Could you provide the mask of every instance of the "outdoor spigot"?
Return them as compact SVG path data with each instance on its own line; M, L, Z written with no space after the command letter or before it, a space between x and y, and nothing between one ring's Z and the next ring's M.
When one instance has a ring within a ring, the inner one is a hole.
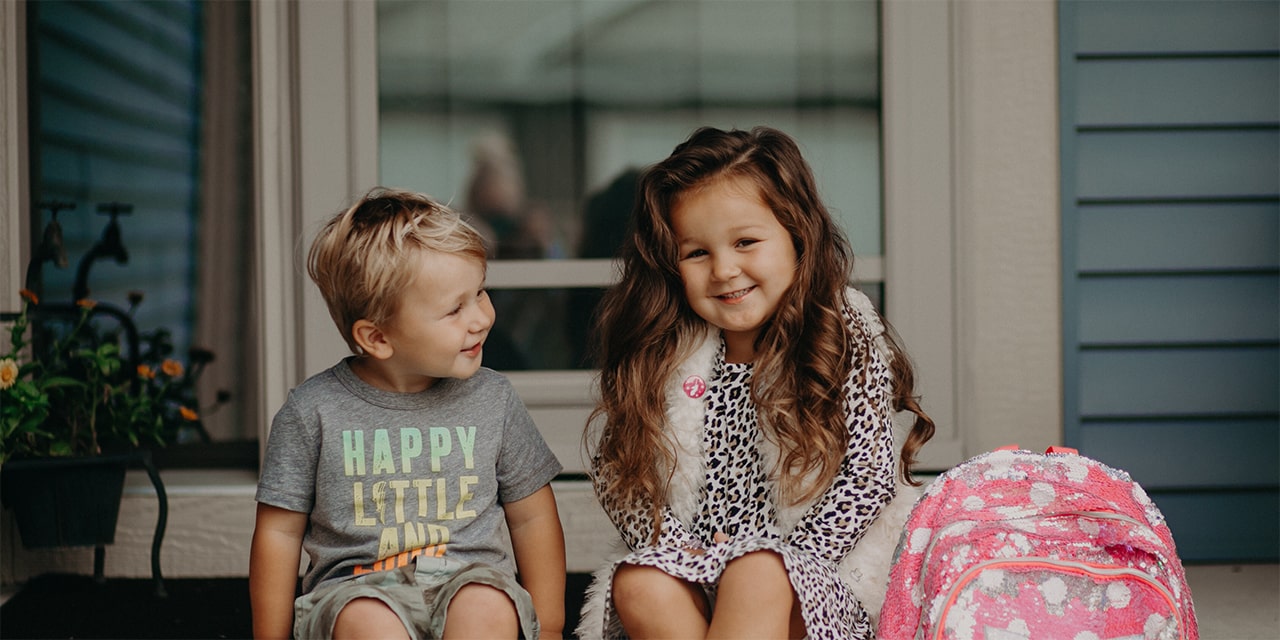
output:
M57 268L65 268L69 265L63 238L63 230L57 219L58 212L63 209L75 209L76 204L72 202L54 200L37 202L38 209L49 209L51 217L43 232L41 241L35 250L29 263L26 276L26 288L39 296L42 286L42 268L44 261L53 262Z
M118 219L118 215L130 215L133 209L132 205L115 202L98 204L98 213L111 216L97 246L101 255L112 258L119 264L126 264L128 260L128 252L123 244Z
M133 208L131 204L115 202L99 203L97 210L100 215L111 216L100 238L81 259L78 266L76 279L73 288L73 300L88 298L89 290L87 283L89 271L95 261L102 258L110 258L119 264L127 264L129 255L123 243L117 216L131 214Z

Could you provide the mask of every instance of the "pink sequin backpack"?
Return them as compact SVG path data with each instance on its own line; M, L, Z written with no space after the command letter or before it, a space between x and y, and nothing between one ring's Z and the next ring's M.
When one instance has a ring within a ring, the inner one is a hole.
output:
M899 543L878 630L880 640L988 639L1081 640L1136 639L1197 640L1198 628L1185 575L1170 532L1161 513L1130 475L1063 448L1051 448L1044 454L1008 447L970 459L936 478L916 504Z

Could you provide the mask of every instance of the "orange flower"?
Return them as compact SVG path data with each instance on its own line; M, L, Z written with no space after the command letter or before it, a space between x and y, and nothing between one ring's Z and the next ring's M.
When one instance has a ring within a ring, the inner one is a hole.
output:
M185 406L180 406L179 411L182 418L188 421L196 421L200 418L197 412Z
M86 298L76 300L76 304L80 307L86 309L92 309L97 305L96 301Z
M25 299L34 305L39 305L39 299L37 295L32 291L23 287L20 291L21 297Z
M137 367L137 374L141 377L147 379L154 379L157 373L149 366L145 364L139 364Z
M161 365L161 371L171 377L180 377L183 373L183 367L181 363L172 359L165 359Z

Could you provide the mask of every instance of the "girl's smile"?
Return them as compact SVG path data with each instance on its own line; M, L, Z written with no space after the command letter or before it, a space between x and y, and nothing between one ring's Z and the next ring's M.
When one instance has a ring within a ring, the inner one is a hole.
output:
M678 196L670 214L679 247L679 270L690 306L701 318L724 331L727 360L746 363L754 358L754 342L762 326L772 317L782 297L794 281L796 254L790 235L762 199L754 182L747 178L735 177L718 180Z
M727 294L717 296L729 304L737 304L747 295L756 289L754 286Z

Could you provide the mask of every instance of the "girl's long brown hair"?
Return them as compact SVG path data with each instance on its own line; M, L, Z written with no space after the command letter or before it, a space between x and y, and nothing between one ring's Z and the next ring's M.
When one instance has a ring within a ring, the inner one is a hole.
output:
M678 268L678 243L669 218L679 195L720 178L747 178L757 186L761 197L790 235L797 255L795 280L757 340L751 391L761 423L782 449L782 494L794 503L810 499L826 489L838 471L848 442L843 390L854 360L851 349L873 349L873 336L851 336L841 313L854 259L847 240L821 201L812 173L793 139L778 130L762 127L747 131L702 128L641 176L629 233L621 251L621 278L602 299L596 323L596 355L601 369L599 402L588 424L600 425L593 452L599 480L612 479L600 497L613 503L649 505L658 524L675 464L673 446L665 436L665 382L691 351L706 324L687 304ZM887 329L884 338L893 355L894 409L914 412L916 421L902 449L901 477L914 485L909 469L922 445L933 435L934 425L914 398L914 376L910 362Z

